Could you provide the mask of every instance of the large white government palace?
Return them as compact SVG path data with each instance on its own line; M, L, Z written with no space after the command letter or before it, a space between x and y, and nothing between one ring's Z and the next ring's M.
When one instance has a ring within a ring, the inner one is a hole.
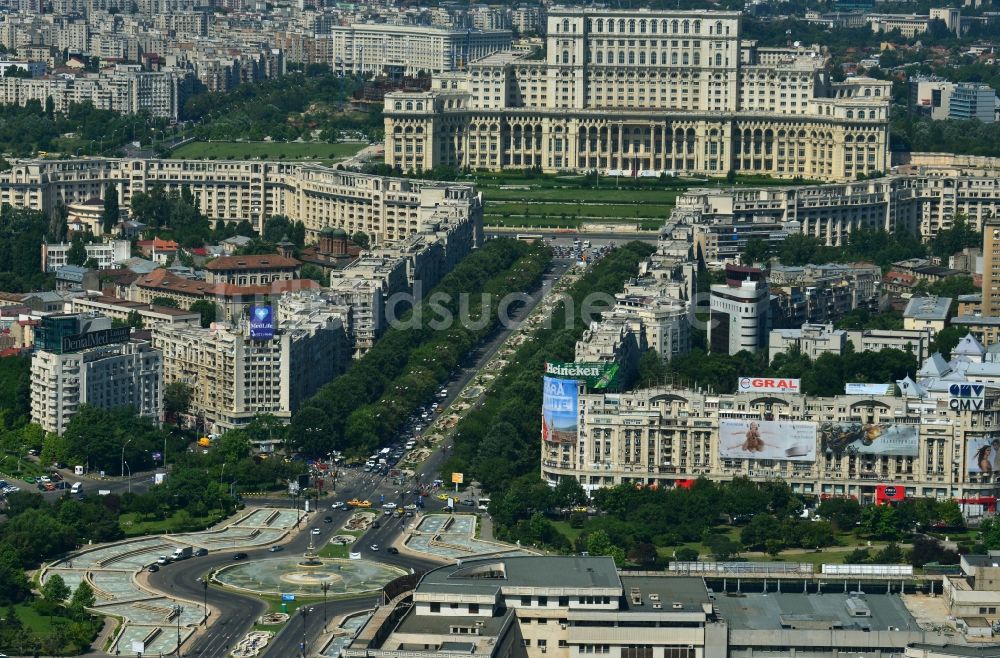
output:
M464 71L435 74L430 91L389 93L385 97L386 163L410 172L444 166L492 169L537 167L549 172L568 170L645 175L667 172L724 175L730 171L840 182L887 169L890 82L861 77L835 82L829 79L824 55L802 48L764 48L742 38L739 12L622 10L556 7L550 10L544 55L521 52L498 52L471 63Z

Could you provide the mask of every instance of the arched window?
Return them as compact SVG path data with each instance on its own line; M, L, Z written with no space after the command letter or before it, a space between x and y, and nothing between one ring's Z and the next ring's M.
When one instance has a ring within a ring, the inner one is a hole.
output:
M696 51L693 54L693 65L698 66L700 66L700 52Z
M650 20L650 32L654 34L658 33L657 32L657 26L658 24L656 20L652 20L651 22Z
M693 24L695 34L700 34L701 26L701 24L699 20L695 20Z
M423 111L423 103L421 102L417 102L416 105L416 110L419 111Z
M621 64L625 64L625 55L624 51L620 51L618 54L618 63Z
M406 110L411 111L413 110L413 105L412 101L407 101L405 107Z
M636 22L634 19L630 19L628 23L629 33L635 33L636 29Z
M647 24L646 20L641 20L639 24L639 29L640 33L645 34L647 30Z
M610 34L615 32L615 25L613 20L609 20L607 24L607 30Z
M715 65L718 66L722 66L722 57L721 53L717 53L715 56Z
M656 65L657 63L657 53L654 51L650 53L650 64L652 65Z
M608 51L607 56L607 62L609 65L614 63L614 54L612 51Z
M684 20L682 24L684 34L689 34L690 24L688 20Z
M625 20L621 18L618 22L618 31L622 33L626 32L625 31Z
M684 65L688 65L689 63L689 55L686 51L682 56L682 64Z
M569 21L565 19L564 20L562 26L562 31L565 32L569 32Z
M715 33L718 34L722 34L722 21L715 21Z
M678 21L674 19L671 23L671 32L674 34L678 33Z
M402 108L402 103L399 101L395 101L394 105L394 109L398 111L403 109Z
M596 56L596 63L598 64L602 64L603 62L603 52L601 51L597 51Z
M640 52L639 55L639 64L641 65L645 65L646 63L646 56L645 52Z
M881 90L880 88L876 88L875 91L875 96L879 97L880 95L881 97Z
M871 89L869 88L865 88L865 92L864 94L866 97L871 96Z
M633 65L635 64L635 55L634 51L629 51L628 56L628 64Z
M569 51L565 49L562 53L562 63L564 64L568 64L569 62Z
M847 110L846 114L846 118L851 119L855 118L854 117L854 113L853 110Z
M672 52L671 55L671 64L673 65L677 65L678 61L678 56L677 52Z

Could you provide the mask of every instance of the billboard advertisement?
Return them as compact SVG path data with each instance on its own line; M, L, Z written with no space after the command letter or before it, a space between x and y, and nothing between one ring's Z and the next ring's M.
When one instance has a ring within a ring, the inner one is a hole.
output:
M545 374L555 377L559 377L585 381L588 389L597 389L616 388L618 384L619 363L614 362L607 363L599 362L546 362L545 367Z
M905 487L892 485L877 485L875 492L875 501L876 505L881 505L901 501L905 499Z
M845 383L845 395L893 395L895 387L893 384L852 383Z
M253 306L250 312L250 336L252 340L268 340L273 339L275 330L274 321L274 314L272 306Z
M575 443L577 435L578 411L578 384L577 380L560 379L546 376L544 380L543 401L542 438L545 442L555 443Z
M800 393L800 379L764 377L738 377L737 393Z
M861 454L903 456L914 457L918 456L919 446L919 427L915 425L906 425L886 423L868 424L857 422L826 422L820 424L819 431L821 442L821 450L833 452L838 455L847 454Z
M61 348L63 353L67 353L119 343L127 342L130 338L131 327L115 327L115 328L92 331L74 335L63 336L61 340Z
M967 447L967 469L970 474L982 473L989 474L1000 471L1000 437L977 437L969 440Z
M720 446L720 457L731 459L741 459L748 458L793 461L815 461L816 453L816 427L814 423L802 422L768 421L745 419L720 419L719 424Z
M955 411L962 411L966 410L977 411L983 411L985 402L985 385L981 384L953 384L949 386L949 408Z

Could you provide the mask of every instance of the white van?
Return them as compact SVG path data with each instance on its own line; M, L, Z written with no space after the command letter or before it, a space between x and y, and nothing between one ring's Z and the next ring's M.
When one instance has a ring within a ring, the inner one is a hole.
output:
M74 495L81 493L83 489L83 482L75 482L71 487L71 493Z

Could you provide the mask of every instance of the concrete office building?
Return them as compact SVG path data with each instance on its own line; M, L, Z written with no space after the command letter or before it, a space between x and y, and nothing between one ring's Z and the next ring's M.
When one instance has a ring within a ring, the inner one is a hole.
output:
M852 343L856 352L879 351L886 349L895 349L914 354L919 362L923 362L929 355L930 344L933 338L933 332L926 328L911 330L886 330L868 329L848 332L848 342Z
M785 329L772 329L768 337L769 362L773 362L777 355L795 350L813 360L824 354L841 355L846 347L848 340L848 333L843 330L835 330L832 324L823 325L805 324L799 328Z
M511 49L512 33L504 29L453 29L414 25L373 24L356 23L348 26L331 25L328 33L316 36L316 62L327 63L336 72L358 75L370 74L378 76L383 74L413 76L419 73L439 73L463 68L470 62L499 51Z
M804 580L789 578L785 586L799 593L742 593L738 596L716 595L703 578L675 574L617 571L611 558L584 556L500 556L463 560L394 582L386 591L384 601L343 651L346 658L427 658L458 653L475 658L577 658L591 654L616 658L749 658L762 655L834 658L850 646L852 655L881 656L901 655L909 643L943 643L943 633L922 629L899 596L890 594L802 593Z
M838 181L888 168L887 151L889 83L862 77L834 83L823 74L824 58L805 49L769 49L741 39L740 13L552 7L548 11L544 61L523 53L497 53L470 64L465 72L435 75L430 92L392 92L385 96L386 164L415 171L444 166L496 169L541 167L546 172L595 170L609 174L652 176L664 172L723 176L729 171Z
M160 325L153 329L153 343L163 354L165 383L184 382L193 388L190 413L205 421L207 428L222 431L247 424L258 414L270 414L287 421L301 403L348 365L346 319L332 311L310 312L282 318L276 325L272 339L251 338L247 320L235 325L218 323L207 329L178 325Z
M85 244L86 259L95 261L98 269L111 269L131 257L131 246L129 242L124 240L111 240L102 242ZM68 243L60 243L56 244L42 243L41 248L41 257L42 271L49 273L55 272L62 267L68 265L68 254L72 245Z
M44 316L36 332L36 352L32 355L31 372L31 419L47 431L62 434L70 420L83 404L109 409L131 406L139 415L159 421L163 411L163 366L161 353L152 347L149 340L135 337L129 338L127 329L121 342L75 351L63 350L62 337L101 332L111 328L108 318L79 315Z
M930 297L912 297L908 303L903 313L903 322L904 330L929 330L933 336L947 326L952 302L952 298L928 296Z
M708 343L711 351L726 354L735 354L744 350L753 352L766 347L771 325L771 296L762 272L751 268L727 267L727 283L715 284L710 287L710 320L708 328Z
M16 162L8 171L0 172L0 203L52 213L60 200L67 204L103 195L108 183L118 188L121 207L128 207L134 194L159 186L168 191L190 190L198 206L211 222L248 220L260 231L267 217L280 214L304 223L309 238L315 240L324 228L342 228L350 234L365 232L376 245L384 241L403 240L417 233L451 234L467 221L473 225L475 245L482 241L482 197L471 184L422 181L353 173L313 164L242 161L111 159L98 158L73 160L32 160Z

